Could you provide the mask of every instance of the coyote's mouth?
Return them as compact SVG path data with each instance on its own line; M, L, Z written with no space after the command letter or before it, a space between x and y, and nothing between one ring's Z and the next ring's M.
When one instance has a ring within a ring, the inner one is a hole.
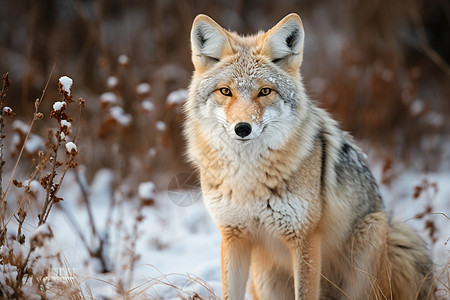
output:
M250 139L244 139L238 138L235 140L242 142L246 142L252 140Z

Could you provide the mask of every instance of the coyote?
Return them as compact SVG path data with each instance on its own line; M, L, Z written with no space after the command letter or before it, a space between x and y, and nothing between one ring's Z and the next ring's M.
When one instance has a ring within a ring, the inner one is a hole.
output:
M432 264L423 241L408 225L395 223L386 215L379 190L363 154L349 135L339 129L336 122L307 96L299 69L302 63L304 36L302 21L297 14L290 14L268 31L249 36L242 36L224 29L205 14L195 17L191 33L192 58L195 69L185 107L186 119L184 131L188 144L188 157L199 170L203 197L207 210L222 234L221 257L223 299L245 299L248 278L250 277L249 291L255 299L425 299L433 297L434 282L431 272Z

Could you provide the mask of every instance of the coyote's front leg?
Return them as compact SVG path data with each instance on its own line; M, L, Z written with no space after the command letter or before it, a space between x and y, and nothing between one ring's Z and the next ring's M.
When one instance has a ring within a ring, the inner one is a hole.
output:
M320 250L321 238L319 233L315 232L306 237L298 238L288 242L291 252L293 264L295 295L295 300L315 300L319 298L320 286L319 288L320 283L321 263Z
M222 300L245 300L246 284L248 279L250 264L251 244L238 230L222 229L221 230L222 235L221 254L222 282Z

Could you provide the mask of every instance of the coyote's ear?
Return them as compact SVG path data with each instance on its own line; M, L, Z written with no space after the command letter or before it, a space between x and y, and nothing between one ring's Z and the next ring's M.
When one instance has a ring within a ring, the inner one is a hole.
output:
M221 59L225 52L230 51L231 48L228 40L226 31L212 19L205 15L198 15L194 20L191 32L192 59L196 70L200 72L206 71Z
M267 56L276 64L290 73L296 76L299 74L299 68L302 62L304 39L304 31L302 22L300 18L297 14L292 13L288 15L266 33L266 35L263 46L263 54Z

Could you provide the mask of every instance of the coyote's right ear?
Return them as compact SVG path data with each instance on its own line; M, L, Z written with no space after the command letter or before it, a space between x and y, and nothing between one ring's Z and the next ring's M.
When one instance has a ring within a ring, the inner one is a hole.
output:
M274 63L294 76L297 76L299 72L299 68L302 62L304 38L304 31L302 22L300 18L297 14L292 13L288 15L266 33L266 36L263 47L263 53L271 59L273 63Z
M231 47L228 40L226 31L213 20L209 17L205 15L198 15L194 20L191 32L191 36L192 58L196 71L200 72L200 73L205 71L211 67L220 60L225 53L231 51Z

